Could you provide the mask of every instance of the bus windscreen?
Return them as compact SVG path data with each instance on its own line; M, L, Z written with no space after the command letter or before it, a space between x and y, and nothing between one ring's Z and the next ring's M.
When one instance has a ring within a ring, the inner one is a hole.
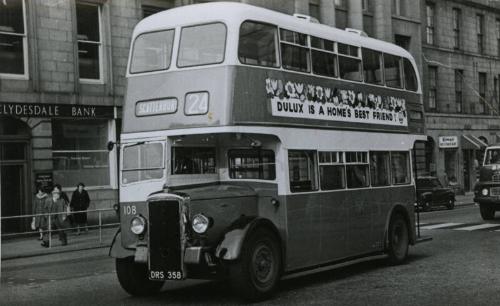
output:
M168 30L164 31L152 32L142 34L137 37L134 43L130 69L130 73L138 73L165 70L169 68L171 60L173 42L174 34L174 30Z

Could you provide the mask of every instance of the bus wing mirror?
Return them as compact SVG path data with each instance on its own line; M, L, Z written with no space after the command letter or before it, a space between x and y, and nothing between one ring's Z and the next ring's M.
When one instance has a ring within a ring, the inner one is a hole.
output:
M113 150L115 145L118 146L119 146L119 143L111 141L110 140L107 144L107 147L108 151L112 151Z

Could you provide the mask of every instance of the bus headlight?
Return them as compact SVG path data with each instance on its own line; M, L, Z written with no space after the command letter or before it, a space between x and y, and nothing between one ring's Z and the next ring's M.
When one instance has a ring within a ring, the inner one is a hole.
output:
M146 223L145 219L141 216L136 216L132 218L131 223L130 229L133 233L137 235L142 234L145 230Z
M192 227L195 232L199 234L202 234L206 232L210 224L210 222L209 218L208 218L202 214L198 214L194 216L192 220Z
M487 196L488 194L488 189L487 188L483 188L482 190L482 194L483 196Z

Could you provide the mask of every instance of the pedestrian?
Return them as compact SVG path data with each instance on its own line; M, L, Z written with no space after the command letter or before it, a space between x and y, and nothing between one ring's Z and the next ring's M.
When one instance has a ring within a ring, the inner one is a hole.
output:
M44 211L47 215L43 218L43 225L45 232L44 231L43 241L41 245L45 247L49 247L49 235L51 235L51 229L59 233L59 239L62 243L63 246L67 244L67 236L65 231L67 227L65 221L67 216L64 201L61 196L61 191L55 186L52 192L52 197L47 197L44 207Z
M66 221L65 221L68 228L72 228L73 226L73 217L71 212L69 196L68 198L67 194L63 191L62 190L62 186L59 184L55 184L53 189L57 189L60 193L61 200L62 198L64 202L64 207L68 214L67 215Z
M36 192L35 196L33 200L32 212L33 216L31 226L32 230L38 230L39 234L39 240L43 239L42 221L44 210L44 204L48 196L44 189L43 185L37 182L36 187Z
M80 233L80 227L85 228L85 231L88 232L87 221L87 214L86 210L88 209L90 203L90 199L88 194L83 183L80 182L74 192L73 192L70 204L71 209L75 212L74 215L74 220L76 224L77 228L77 235L81 234Z

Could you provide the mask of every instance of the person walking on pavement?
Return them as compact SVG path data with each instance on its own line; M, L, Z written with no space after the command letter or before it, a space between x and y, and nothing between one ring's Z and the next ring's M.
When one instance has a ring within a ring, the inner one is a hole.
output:
M49 235L51 235L49 224L50 219L50 226L54 231L59 233L59 239L62 243L63 246L67 244L67 236L65 231L67 227L65 223L66 217L66 212L64 200L61 197L61 192L56 186L52 192L52 197L48 197L45 202L44 211L47 215L44 219L43 223L45 232L44 231L43 241L41 245L45 247L49 247Z
M37 216L33 216L31 226L32 230L39 230L39 240L43 239L42 221L43 217L42 215L44 212L44 204L48 196L45 192L42 184L38 183L36 186L36 191L37 191L33 200L33 207L32 214Z
M84 189L85 185L80 182L77 186L76 190L73 192L70 205L71 209L76 212L74 215L74 220L76 224L77 228L77 235L81 234L80 233L80 227L85 228L86 232L88 232L87 221L87 214L86 210L88 209L90 203L90 199L88 194L86 190Z

